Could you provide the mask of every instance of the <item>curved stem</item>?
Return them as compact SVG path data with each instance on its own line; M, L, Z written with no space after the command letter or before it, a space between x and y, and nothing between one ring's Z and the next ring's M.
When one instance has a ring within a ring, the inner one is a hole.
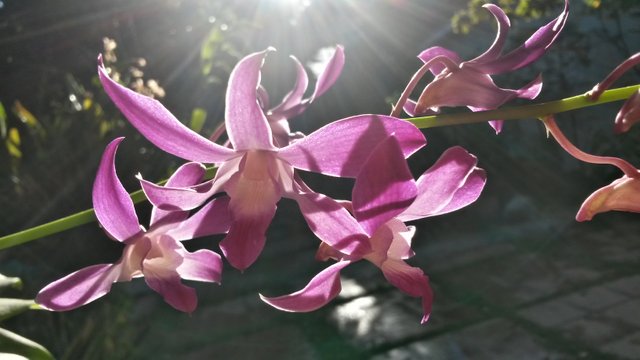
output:
M542 119L549 133L554 137L561 147L571 155L577 159L588 163L597 164L606 164L616 166L629 177L636 178L640 176L640 172L632 165L628 162L622 159L614 157L597 156L584 152L571 143L558 126L552 116L549 116Z
M469 112L410 118L406 120L411 122L419 128L428 128L455 125L478 123L496 119L505 120L509 120L529 118L538 118L554 114L626 99L640 89L640 85L635 85L606 91L594 102L585 94L545 103L536 104L513 107L507 107L495 110L476 112Z

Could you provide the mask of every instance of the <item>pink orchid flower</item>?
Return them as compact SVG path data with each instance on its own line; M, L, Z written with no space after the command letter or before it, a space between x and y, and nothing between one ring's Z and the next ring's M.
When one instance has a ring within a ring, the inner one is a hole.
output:
M122 257L115 264L102 264L90 266L77 271L48 285L39 292L36 298L38 304L50 310L63 311L74 309L100 298L109 292L114 282L130 281L134 278L143 276L148 286L163 296L164 300L178 310L189 313L193 312L197 305L197 297L194 289L183 284L180 279L219 283L221 279L222 263L220 255L210 250L199 250L192 253L187 251L180 241L208 235L226 232L230 221L227 210L228 198L224 197L212 201L188 218L188 212L178 211L172 212L153 207L149 230L145 230L139 223L132 201L117 176L114 163L117 147L124 138L118 138L108 145L103 155L93 187L93 204L98 221L109 237L125 245ZM196 163L187 163L179 168L167 182L167 186L187 186L200 182L204 174L204 166Z
M638 90L627 100L619 111L614 122L614 132L619 133L627 132L635 123L640 122L640 90ZM625 73L640 63L640 53L636 53L620 64L601 82L596 85L587 95L592 99L597 100L603 92L609 88L613 83Z
M401 105L410 117L438 113L441 107L467 106L471 111L480 111L494 109L515 98L535 99L542 89L542 79L540 75L520 89L504 89L497 86L491 76L517 70L528 65L543 56L558 36L565 24L568 16L569 1L566 0L563 12L554 20L538 29L523 45L503 56L502 52L510 26L510 21L502 9L492 4L483 5L497 20L498 30L494 43L482 54L472 60L464 61L453 51L437 46L426 49L417 57L425 63L414 76L405 90L392 115L399 115ZM425 87L417 101L408 100L408 96L427 71L431 72L435 77L433 81ZM489 122L497 134L501 132L503 121L494 120Z
M606 164L618 167L624 174L622 177L603 187L591 194L582 204L576 216L576 220L581 222L591 220L596 214L611 211L640 212L640 171L628 162L619 158L598 156L586 153L576 148L566 137L557 125L554 119L551 116L544 119L545 126L549 132L563 148L567 152L577 159L586 162L594 164Z
M425 323L429 318L433 296L428 279L421 269L409 265L404 261L414 255L411 249L411 240L415 231L413 226L406 226L404 222L454 211L472 203L477 199L486 181L485 171L476 167L477 159L461 147L454 147L447 150L436 163L415 182L404 160L398 140L393 135L377 146L357 177L352 196L353 220L368 236L371 250L359 256L346 254L324 242L320 246L316 256L320 260L334 259L338 261L319 273L301 290L288 295L273 297L260 296L262 300L272 306L284 311L307 312L320 308L337 296L341 290L340 271L352 262L364 259L379 267L387 281L409 295L422 298L423 315L421 323Z
M282 196L296 200L306 220L316 235L341 251L348 254L365 251L367 247L365 234L357 234L356 229L348 228L350 215L344 208L335 206L322 195L307 191L307 187L294 177L294 169L307 170L332 176L355 177L373 147L392 133L400 140L403 154L408 156L426 144L423 134L410 123L393 117L376 115L360 115L336 121L289 145L280 148L274 145L271 127L258 99L257 91L260 81L260 71L265 57L271 49L245 56L231 72L226 98L225 125L232 148L221 146L194 132L182 124L158 101L132 91L110 79L103 65L99 65L99 76L106 92L131 123L150 141L164 151L188 160L219 165L216 177L211 181L188 188L161 187L142 180L143 189L152 204L162 209L174 209L189 210L201 205L214 194L223 191L230 197L229 209L231 216L230 230L220 244L223 254L235 268L244 270L256 260L265 245L265 232L275 213L277 203Z

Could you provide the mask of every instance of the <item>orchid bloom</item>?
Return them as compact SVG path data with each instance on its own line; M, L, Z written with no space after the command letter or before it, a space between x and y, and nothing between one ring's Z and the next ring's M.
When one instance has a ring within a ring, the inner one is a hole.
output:
M289 145L280 148L274 145L271 127L258 100L257 90L260 82L260 71L265 57L271 49L247 55L238 63L231 73L226 96L225 125L232 148L221 146L194 132L181 123L158 101L132 91L110 79L103 65L99 64L99 76L106 92L131 123L150 141L163 150L176 156L192 161L219 164L214 180L191 187L161 187L142 180L143 189L152 204L162 209L174 209L189 210L201 205L214 194L223 191L230 197L229 208L231 219L230 231L220 244L223 254L234 267L243 271L256 260L265 245L265 232L274 215L277 201L284 196L297 201L306 220L317 236L343 252L349 254L366 250L366 235L349 228L348 211L327 201L325 196L311 192L294 175L294 168L316 172L332 176L355 177L373 147L392 133L400 140L405 158L426 144L423 134L410 123L393 117L376 115L360 115L336 121Z
M540 28L520 47L504 55L502 53L510 25L510 21L502 9L492 3L483 6L494 16L498 25L498 32L492 45L482 54L472 60L464 61L453 51L437 46L426 49L417 57L425 63L414 76L405 90L392 115L399 115L401 105L410 116L426 115L439 112L441 107L467 106L471 111L479 111L495 109L515 98L535 99L542 89L542 79L540 75L520 89L504 89L497 86L491 76L514 71L528 65L543 56L559 34L567 20L569 1L566 0L563 12L551 22ZM433 81L425 87L417 101L408 100L408 96L427 71L431 72L435 77ZM502 120L494 120L488 123L500 134L502 127Z
M77 271L48 285L39 292L36 298L38 304L50 310L63 311L74 309L97 299L109 292L114 282L130 281L136 277L144 276L147 285L163 296L164 300L177 310L190 313L197 307L197 297L194 289L183 284L180 279L219 283L221 279L222 263L221 256L210 250L199 250L192 253L187 251L180 241L202 236L227 232L230 219L227 210L228 198L224 197L212 201L190 217L183 211L167 211L153 207L149 230L145 230L139 223L132 200L117 177L115 166L116 149L123 138L118 138L108 145L103 155L93 187L93 204L98 221L110 238L125 245L122 257L115 264L102 264L90 266ZM168 181L166 186L187 186L199 182L204 175L204 167L197 163L187 163L179 168Z
M614 132L619 133L627 132L635 123L640 122L640 88L628 99L619 111L614 122ZM594 86L594 87L587 95L593 100L597 100L603 92L609 88L615 81L625 73L640 63L640 53L636 53L620 64L601 82Z
M311 96L307 98L303 98L308 86L309 80L303 65L293 55L291 58L295 65L297 74L296 81L292 90L285 95L280 103L274 107L266 111L266 115L276 143L280 146L285 146L289 144L291 140L301 138L302 134L298 133L291 133L289 123L289 119L299 115L304 112L309 105L318 97L325 93L337 80L344 66L345 61L344 48L338 44L333 54L316 80L315 88ZM258 89L258 99L263 109L269 108L269 98L267 92L260 86Z
M576 148L564 135L556 123L552 116L543 119L543 120L548 131L567 152L578 160L594 164L608 164L618 167L624 174L622 177L603 187L591 194L582 204L576 216L576 220L581 222L591 220L596 214L604 212L613 211L640 212L640 171L628 162L619 158L598 156L586 153Z
M409 295L422 298L423 315L421 323L425 323L429 318L433 296L428 279L421 269L410 266L404 261L414 255L411 249L411 240L415 231L414 226L406 226L404 222L454 211L472 203L477 199L486 181L485 171L476 167L477 159L461 147L454 147L447 150L436 163L415 182L404 160L398 140L392 136L377 146L357 177L352 196L353 219L368 236L371 251L359 256L348 255L325 242L321 244L316 256L320 260L334 259L338 261L319 273L302 290L279 297L267 297L260 295L261 299L270 305L284 311L307 312L320 308L337 296L341 290L340 271L351 263L363 259L367 260L380 268L387 281Z

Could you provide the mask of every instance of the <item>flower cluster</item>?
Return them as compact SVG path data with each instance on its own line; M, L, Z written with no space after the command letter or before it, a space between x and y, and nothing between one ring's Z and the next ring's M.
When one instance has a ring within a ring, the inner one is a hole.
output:
M278 201L283 197L295 200L310 229L320 239L319 258L339 261L311 282L316 284L299 295L273 299L262 297L266 302L278 308L294 311L306 311L320 307L337 295L336 286L319 301L313 293L327 289L326 281L335 281L339 269L352 262L365 259L380 267L388 280L407 294L423 297L424 321L428 318L431 306L431 290L422 270L407 265L404 260L413 254L410 245L414 227L407 227L404 222L454 211L475 201L483 189L486 179L484 171L476 167L477 159L460 147L451 148L415 182L404 160L426 144L424 136L412 123L390 116L370 114L358 115L335 121L307 135L290 133L289 119L301 113L336 81L344 63L344 52L340 45L318 80L311 98L303 98L308 82L304 68L294 59L298 76L295 86L276 107L269 108L266 92L260 84L262 64L272 48L245 56L231 72L226 98L225 127L229 140L225 147L185 127L158 101L135 92L111 79L100 57L98 71L105 91L134 127L158 147L189 162L179 168L163 187L138 177L142 188L153 207L149 231L140 226L131 201L116 175L114 163L116 149L122 138L114 140L106 149L95 181L93 200L97 218L109 237L125 244L122 258L114 264L95 265L78 271L47 286L37 295L38 304L53 310L69 310L90 302L107 293L113 282L127 281L140 276L172 306L180 311L191 312L197 307L194 290L182 284L181 279L214 282L221 281L222 258L212 250L187 251L180 241L212 234L226 234L219 247L226 260L238 270L245 270L257 260L266 243L265 233L275 214ZM337 177L356 178L351 202L334 199L311 189L297 173L302 170ZM217 171L214 179L203 181L204 167L203 163L216 165Z
M104 152L93 187L93 203L98 221L110 238L124 244L123 255L117 262L86 267L44 287L35 300L45 308L61 311L77 308L108 293L113 283L141 277L175 309L189 313L197 307L196 291L181 282L187 280L221 283L223 257L211 250L187 251L181 241L214 234L225 234L218 247L229 264L242 272L257 260L266 244L266 233L282 197L294 200L310 229L319 240L316 260L335 262L316 275L302 290L278 297L259 296L264 302L283 311L306 312L322 307L341 293L340 272L352 263L365 260L379 268L388 282L408 295L421 298L423 310L422 323L428 321L434 295L423 271L406 263L413 256L412 241L416 228L405 223L458 210L476 201L484 188L487 176L475 157L460 146L451 147L415 181L405 160L427 144L423 133L411 123L396 117L403 108L410 116L437 112L442 106L464 106L474 111L494 109L515 98L535 99L542 87L541 75L518 90L499 88L490 76L517 70L542 57L561 32L568 15L569 0L558 17L535 32L521 47L502 55L510 22L504 12L494 4L485 6L498 22L498 33L491 48L473 60L461 61L458 55L442 47L427 48L418 56L424 63L408 85L390 115L361 114L334 121L307 135L292 132L289 121L302 113L337 81L345 62L344 49L339 45L318 79L311 97L304 98L310 80L299 61L293 58L297 76L293 89L275 106L270 106L268 93L261 83L262 65L272 48L243 57L230 74L225 103L225 123L209 139L184 126L158 101L115 82L99 56L97 73L106 93L134 127L158 148L187 161L161 187L138 176L142 190L153 206L148 230L140 225L132 201L117 176L115 168L116 150L123 138L113 139ZM575 148L564 136L550 116L544 120L549 131L568 152L583 161L616 165L625 175L587 198L577 216L578 221L589 220L597 213L610 210L640 211L640 171L622 159L589 155ZM311 189L301 178L301 170L329 176L355 179L350 200L334 199ZM639 93L629 99L616 119L616 130L625 131L639 119ZM640 61L637 54L627 60L589 94L594 100L621 75ZM422 76L429 71L435 76L414 102L408 98ZM205 164L213 164L217 169L214 179L204 180ZM215 142L225 130L229 140L222 145ZM502 121L490 122L497 133L502 130Z

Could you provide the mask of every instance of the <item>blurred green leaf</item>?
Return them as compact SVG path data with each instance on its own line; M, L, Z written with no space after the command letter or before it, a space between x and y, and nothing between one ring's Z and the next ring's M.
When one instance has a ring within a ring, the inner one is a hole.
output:
M0 352L20 355L25 357L30 360L53 360L54 358L50 352L40 344L5 329L0 328Z
M9 131L8 136L5 141L8 151L11 156L16 159L20 159L22 157L22 153L20 149L21 140L19 131L15 128L11 128Z
M31 309L39 308L33 300L22 299L4 298L0 298L0 321L1 321L14 316Z
M200 55L202 63L202 74L206 76L210 74L213 68L214 63L214 59L219 49L222 44L224 39L222 31L218 28L214 28L209 34L203 43Z
M22 287L22 282L20 278L14 277L8 277L1 274L0 275L0 289L11 287L17 289L21 289Z
M20 101L16 100L14 103L13 110L16 115L23 123L27 125L29 129L36 133L36 134L42 138L45 138L46 132L37 119L27 108L22 105Z
M207 116L207 111L201 108L195 108L192 112L190 123L190 128L194 131L199 133L202 129Z
M7 118L6 111L2 103L0 101L0 137L4 139L7 135Z

